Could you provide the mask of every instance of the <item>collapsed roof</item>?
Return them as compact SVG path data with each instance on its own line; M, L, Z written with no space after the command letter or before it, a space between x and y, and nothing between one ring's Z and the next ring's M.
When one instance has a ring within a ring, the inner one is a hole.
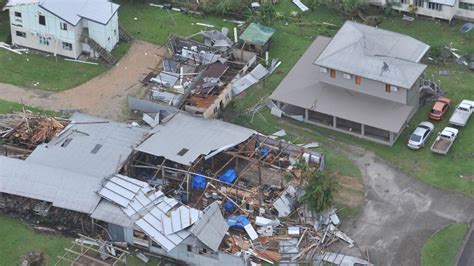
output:
M178 112L172 119L154 128L153 135L136 148L136 150L149 154L157 156L162 156L172 161L188 166L192 164L199 156L204 155L209 158L218 153L228 148L235 146L249 138L255 133L255 131L218 120L199 118L187 113L182 112Z

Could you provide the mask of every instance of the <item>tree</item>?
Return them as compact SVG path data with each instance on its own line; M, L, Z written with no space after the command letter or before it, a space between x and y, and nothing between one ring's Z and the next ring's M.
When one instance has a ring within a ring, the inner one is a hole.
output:
M324 211L333 206L333 193L336 188L336 182L333 176L327 173L315 171L310 172L304 171L303 173L308 180L308 182L305 188L305 194L302 196L301 201L303 203L311 210L315 212L320 212Z

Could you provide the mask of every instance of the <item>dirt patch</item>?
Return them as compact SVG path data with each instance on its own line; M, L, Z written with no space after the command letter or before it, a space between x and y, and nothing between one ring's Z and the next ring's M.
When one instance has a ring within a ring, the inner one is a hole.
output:
M16 102L22 102L26 105L37 107L48 110L58 111L68 109L78 109L86 113L116 120L123 120L127 118L126 113L126 104L127 96L140 94L143 89L139 82L143 76L161 64L162 57L166 52L165 48L141 41L135 41L126 55L109 71L79 86L69 90L57 93L44 92L44 91L23 88L7 84L0 84L0 97L5 100Z
M23 266L42 266L47 265L46 255L42 252L34 251L30 251L25 255L21 257L20 261L20 265Z
M352 208L356 208L361 207L364 203L364 189L361 178L346 176L340 176L340 175L335 177L338 184L338 188L334 195L334 199L336 203Z

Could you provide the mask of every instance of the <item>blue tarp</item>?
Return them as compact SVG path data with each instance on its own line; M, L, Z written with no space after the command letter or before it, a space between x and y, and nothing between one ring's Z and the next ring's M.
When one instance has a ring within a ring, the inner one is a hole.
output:
M198 190L205 189L207 182L206 178L202 176L202 173L198 172L198 174L193 176L192 183L192 188L196 190Z
M232 215L227 218L227 222L230 228L235 229L240 229L244 230L244 226L250 223L250 222L246 216L242 215Z
M224 203L224 207L225 211L229 211L229 212L234 210L236 206L235 205L232 201L228 200Z
M220 180L230 185L231 184L234 182L237 177L237 174L235 169L227 169L225 173L219 176L219 180Z
M263 160L270 152L270 148L266 147L261 147L259 150L260 154L261 154Z

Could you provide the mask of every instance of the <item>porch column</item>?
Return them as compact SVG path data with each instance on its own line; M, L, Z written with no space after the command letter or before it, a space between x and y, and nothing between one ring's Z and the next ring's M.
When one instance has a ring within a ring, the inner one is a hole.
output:
M308 121L309 117L309 113L308 109L305 109L305 121Z
M361 124L361 135L364 136L365 136L365 124Z
M336 128L337 120L335 116L333 116L333 127Z
M394 133L392 132L390 132L390 143L392 146L394 139Z

